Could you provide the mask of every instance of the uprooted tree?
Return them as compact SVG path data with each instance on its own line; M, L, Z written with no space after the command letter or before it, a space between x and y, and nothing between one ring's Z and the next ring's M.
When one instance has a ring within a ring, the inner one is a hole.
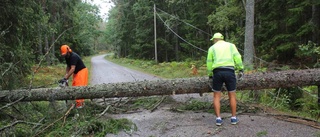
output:
M46 88L26 90L17 90L7 91L9 90L0 91L0 102L12 102L16 100L23 101L40 101L63 100L72 100L80 98L88 99L101 98L126 97L153 96L151 95L170 95L179 94L198 93L202 94L211 91L209 83L208 77L195 77L193 78L185 78L164 80L131 82L121 83L113 83L90 86L80 87L58 88ZM301 86L320 85L320 69L308 69L304 70L292 70L273 72L246 74L241 81L238 82L237 89L240 90L256 90L260 89L283 88Z

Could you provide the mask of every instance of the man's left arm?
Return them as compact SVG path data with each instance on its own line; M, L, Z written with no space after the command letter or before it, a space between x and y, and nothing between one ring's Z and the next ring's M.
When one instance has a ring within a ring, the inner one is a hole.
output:
M244 67L242 61L242 57L240 53L238 51L235 45L233 45L233 51L232 49L233 53L233 57L235 64L235 69L238 70L242 70L243 72Z

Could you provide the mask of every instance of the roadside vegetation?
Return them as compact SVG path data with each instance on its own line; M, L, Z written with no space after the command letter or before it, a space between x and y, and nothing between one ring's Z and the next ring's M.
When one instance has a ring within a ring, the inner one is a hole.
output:
M0 136L46 136L50 137L63 136L80 136L91 135L104 137L107 133L111 133L115 134L123 130L125 131L136 130L136 125L127 119L119 119L105 118L100 116L103 111L106 108L98 105L86 99L85 104L87 106L82 109L71 109L70 103L66 105L65 101L54 101L54 103L44 101L24 102L16 103L15 105L7 106L4 103L0 109ZM65 73L65 64L59 64L55 66L42 66L34 74L32 88L58 88L58 81ZM83 61L90 71L91 65L91 57L84 57ZM23 81L27 81L23 84L27 86L32 78L32 75L30 75ZM35 70L38 67L34 67ZM72 80L72 76L70 80Z
M317 86L312 86L308 87L298 87L282 89L268 89L256 91L237 91L238 100L240 101L239 106L242 112L257 112L262 109L267 107L273 109L276 111L281 111L284 113L301 117L308 118L319 121L320 111L317 101ZM137 60L125 58L118 59L111 56L105 56L108 60L133 69L148 73L165 78L180 78L189 77L206 76L205 60L197 61L174 62L166 63L161 63L157 64L153 61ZM189 102L183 106L182 106L177 109L190 110L205 110L212 113L212 107L211 102L201 102L194 100ZM197 66L198 75L193 75L191 67L192 65ZM257 71L248 71L245 73L253 73L259 71L263 71L267 68L258 68ZM226 108L220 108L229 113L228 102L221 107L228 107ZM281 69L285 70L286 69L290 69L289 65L281 68ZM242 105L247 104L244 106Z

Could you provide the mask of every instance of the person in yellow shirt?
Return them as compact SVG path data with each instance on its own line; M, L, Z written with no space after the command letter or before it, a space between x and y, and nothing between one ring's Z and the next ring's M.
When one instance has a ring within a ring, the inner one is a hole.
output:
M243 67L241 56L234 44L224 41L224 36L220 33L215 33L211 39L209 39L215 43L208 50L207 60L206 65L207 63L207 72L210 80L212 78L212 90L214 93L213 103L216 116L216 125L218 126L222 125L223 121L220 115L220 104L221 92L223 83L225 83L228 93L232 115L231 120L231 124L235 125L240 121L236 116L236 82L237 80L235 72L237 70L239 70L239 78L243 76L243 72L244 66Z

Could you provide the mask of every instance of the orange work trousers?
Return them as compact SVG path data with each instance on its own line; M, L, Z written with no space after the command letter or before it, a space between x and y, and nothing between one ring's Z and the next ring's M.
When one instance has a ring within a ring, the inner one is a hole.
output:
M73 75L73 79L72 86L87 86L88 84L88 69L86 68L83 69L78 72L78 73ZM76 99L76 108L82 108L84 104L84 99Z

